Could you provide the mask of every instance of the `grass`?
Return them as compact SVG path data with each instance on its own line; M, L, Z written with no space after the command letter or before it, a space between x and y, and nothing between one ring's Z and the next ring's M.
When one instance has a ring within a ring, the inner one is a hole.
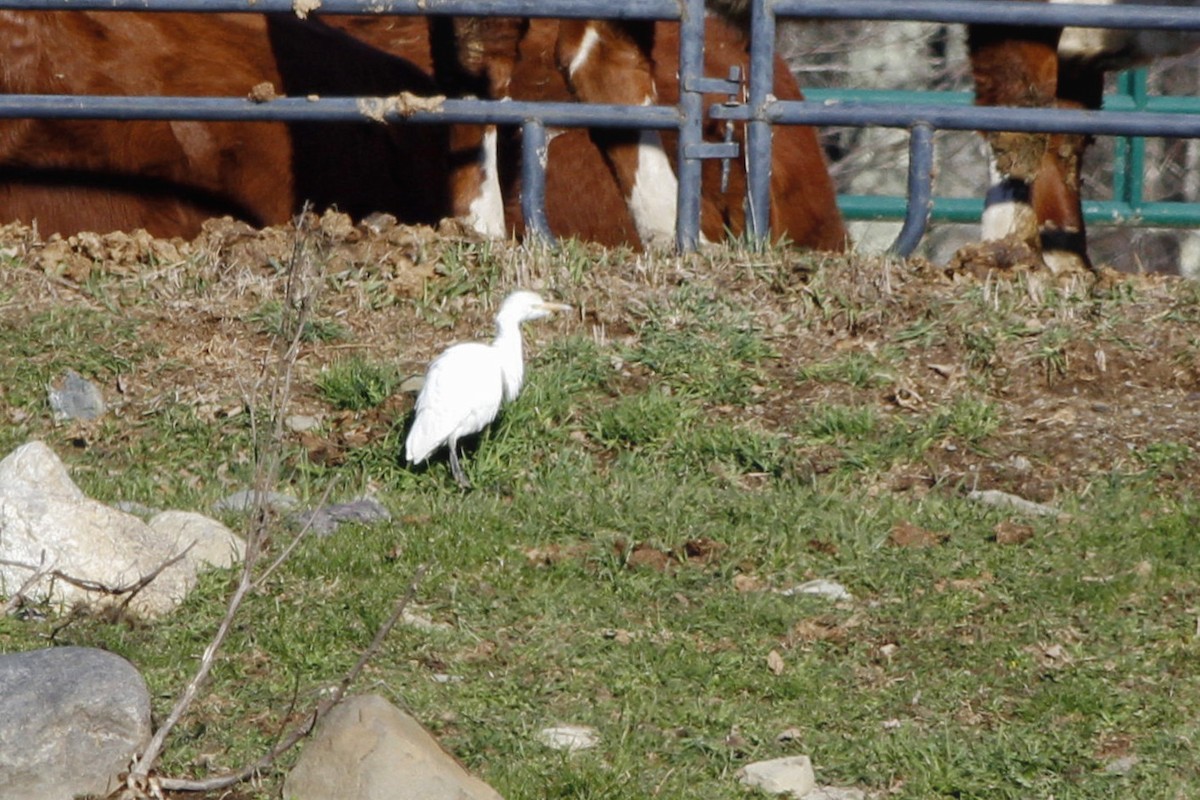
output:
M1013 453L1009 437L1030 427L1042 447L1054 431L1014 411L1014 391L1049 393L1077 367L1066 348L1091 330L1066 300L957 293L930 309L880 311L852 284L834 294L829 274L813 281L812 306L773 325L759 300L705 281L657 283L629 304L629 333L607 341L570 328L533 333L527 388L464 458L476 490L459 492L442 460L415 471L398 463L404 419L349 450L339 466L312 465L296 442L283 483L298 497L315 497L329 484L371 487L393 512L393 523L359 526L306 542L246 608L204 697L173 737L162 772L191 775L244 764L271 744L289 711L307 706L364 648L419 564L432 566L416 599L436 628L401 627L359 685L412 710L462 762L510 798L745 798L735 771L752 760L811 754L821 783L855 786L901 798L1190 797L1200 791L1196 610L1200 597L1200 506L1191 476L1196 445L1160 431L1116 467L1064 485L1054 499L1063 516L1026 518L967 499L971 472L948 473L961 457L983 471ZM200 510L249 477L253 445L246 415L206 416L184 398L107 419L73 447L78 432L53 426L39 404L45 376L65 366L103 376L149 368L170 357L138 338L138 324L68 307L36 314L37 337L15 322L0 328L0 409L30 414L0 434L7 449L35 435L49 441L92 497ZM0 653L53 643L104 647L130 658L145 674L160 715L219 620L231 575L209 572L178 612L150 624L113 624L96 618L0 619ZM455 301L501 295L511 267L504 251L455 244L441 280L404 310L430 327L454 322ZM314 370L313 397L354 424L394 394L396 371L364 356ZM588 724L600 732L598 748L569 756L538 745L536 731L558 723ZM579 250L571 250L557 289L600 297ZM817 577L838 581L856 598L839 603L780 591ZM828 341L890 330L887 347L834 351ZM896 545L892 532L907 525L930 532L928 547ZM894 488L895 474L932 475L920 491ZM287 759L248 797L273 797ZM1106 319L1140 305L1121 295L1103 302ZM887 397L902 381L919 400L899 406ZM928 367L963 364L959 384ZM1019 544L1000 543L1006 525L1028 531ZM1044 311L1055 325L1018 328ZM246 335L266 334L255 318Z
M400 377L394 367L372 363L361 356L354 356L335 363L318 375L313 382L323 399L335 408L343 410L363 410L379 406L399 385Z

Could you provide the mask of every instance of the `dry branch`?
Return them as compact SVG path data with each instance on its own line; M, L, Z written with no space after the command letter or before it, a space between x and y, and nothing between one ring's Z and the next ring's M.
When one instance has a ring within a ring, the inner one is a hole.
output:
M20 603L24 594L35 582L44 577L50 577L87 591L113 596L126 595L117 610L124 611L135 597L165 570L180 561L195 545L195 541L182 551L162 562L152 570L131 583L121 586L112 586L96 581L76 577L55 569L45 569L45 551L38 566L22 562L0 559L0 564L31 570L33 574L22 585L6 604L5 613Z
M246 398L255 450L254 502L251 523L237 585L227 602L225 614L202 655L198 667L173 706L167 718L156 730L143 754L132 764L123 793L127 797L161 796L162 781L151 773L164 748L167 737L197 697L213 668L217 653L227 638L246 597L256 585L256 569L268 541L273 519L267 509L267 491L277 483L282 459L283 420L289 403L293 374L299 355L307 319L312 310L322 278L309 250L311 236L310 217L306 208L296 221L292 257L289 265L284 313L284 339L277 360L264 359L258 382ZM259 396L263 383L270 381L269 406L274 418L268 438L262 439L252 396ZM267 570L273 570L281 562L277 559ZM295 549L288 547L285 555Z

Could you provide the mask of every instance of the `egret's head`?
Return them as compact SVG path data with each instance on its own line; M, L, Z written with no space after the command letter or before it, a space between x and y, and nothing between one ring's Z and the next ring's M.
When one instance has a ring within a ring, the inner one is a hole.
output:
M571 310L571 306L558 303L547 302L534 292L522 290L511 293L504 299L497 317L498 320L510 321L519 323L544 318L555 312L563 312Z

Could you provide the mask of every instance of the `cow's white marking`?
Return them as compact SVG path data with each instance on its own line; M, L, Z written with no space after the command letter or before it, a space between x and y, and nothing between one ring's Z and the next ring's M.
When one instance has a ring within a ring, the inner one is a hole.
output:
M504 204L500 186L497 162L497 134L495 126L487 126L480 149L479 164L483 175L479 194L471 203L465 220L466 224L481 235L493 239L503 239L508 235L504 217Z

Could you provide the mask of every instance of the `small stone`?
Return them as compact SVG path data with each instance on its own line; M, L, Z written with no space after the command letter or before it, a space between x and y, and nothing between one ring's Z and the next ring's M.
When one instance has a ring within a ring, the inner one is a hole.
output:
M813 595L836 601L844 600L848 601L853 600L852 594L840 583L824 579L816 579L802 584L777 591L784 596Z
M424 374L423 375L411 376L403 380L399 385L399 393L419 393L424 384L425 380Z
M301 527L307 527L320 536L332 535L340 525L347 522L365 524L391 520L391 514L380 502L368 497L345 503L335 504L299 513L294 516L295 523Z
M312 430L320 424L320 420L315 416L296 414L287 416L284 423L288 429L294 432L304 432Z
M739 777L742 784L753 787L772 794L790 794L796 798L804 797L816 787L815 776L810 758L805 755L799 755L751 763L739 771Z
M1116 775L1123 775L1129 772L1139 763L1140 759L1134 755L1128 755L1111 760L1104 766L1104 772Z
M539 732L538 739L544 744L552 749L573 752L592 748L598 744L599 737L595 729L584 726L563 725L546 728Z
M75 419L88 421L96 419L105 413L106 407L102 394L98 386L84 378L72 370L68 370L59 385L50 387L49 392L49 402L56 421Z

